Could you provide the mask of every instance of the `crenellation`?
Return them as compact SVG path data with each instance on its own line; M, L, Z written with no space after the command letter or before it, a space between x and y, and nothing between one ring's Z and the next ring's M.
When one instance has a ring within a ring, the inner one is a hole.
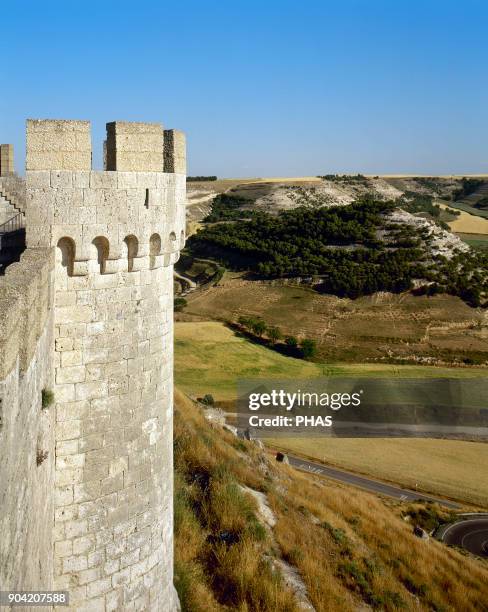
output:
M45 170L72 170L76 171L90 170L92 154L91 145L90 123L86 121L42 120L27 120L27 138L26 171Z

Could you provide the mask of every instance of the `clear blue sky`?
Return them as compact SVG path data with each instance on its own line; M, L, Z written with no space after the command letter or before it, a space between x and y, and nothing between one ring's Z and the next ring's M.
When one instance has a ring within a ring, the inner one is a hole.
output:
M23 165L25 118L79 118L93 121L94 165L100 168L104 123L114 120L162 121L166 127L182 128L188 136L189 173L228 176L286 176L339 172L389 173L488 173L488 2L484 0L434 0L238 1L174 1L4 0L0 13L1 92L0 97L0 142L14 142L17 166Z

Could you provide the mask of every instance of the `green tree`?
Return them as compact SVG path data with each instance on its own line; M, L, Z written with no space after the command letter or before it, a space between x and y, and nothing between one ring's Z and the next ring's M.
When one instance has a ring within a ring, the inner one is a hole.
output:
M267 328L266 324L263 320L259 319L252 321L252 330L256 335L260 337L266 332Z
M268 330L268 336L273 343L275 343L282 339L282 333L280 329L276 327L270 327Z
M248 317L244 316L239 316L237 321L239 325L240 325L243 327L249 327L250 320Z
M305 359L309 359L315 356L317 352L317 348L316 343L314 340L310 339L304 339L301 343L301 348L303 356Z
M285 342L287 346L288 346L291 348L297 348L298 344L298 341L296 337L292 336L289 336L285 338Z

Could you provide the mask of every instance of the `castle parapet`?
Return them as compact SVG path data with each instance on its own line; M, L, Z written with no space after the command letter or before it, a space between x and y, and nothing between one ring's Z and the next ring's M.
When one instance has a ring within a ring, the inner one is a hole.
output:
M18 359L20 372L25 372L31 360L39 338L42 334L51 309L52 290L50 290L50 274L54 267L54 249L27 249L22 256L20 262L11 264L7 269L5 275L0 278L0 381L5 379L10 372L14 369Z
M111 122L107 124L106 159L107 171L95 171L91 169L91 139L89 122L75 121L29 120L27 124L27 246L32 247L56 247L61 239L72 240L75 263L71 268L74 275L88 274L89 266L85 263L96 257L93 243L101 237L107 241L106 263L100 268L101 274L110 274L125 268L134 271L175 263L185 239L185 201L186 179L184 174L185 162L185 142L183 133L175 130L164 130L161 124L149 123ZM127 237L135 237L136 250L128 263ZM159 251L155 252L155 243L160 245Z

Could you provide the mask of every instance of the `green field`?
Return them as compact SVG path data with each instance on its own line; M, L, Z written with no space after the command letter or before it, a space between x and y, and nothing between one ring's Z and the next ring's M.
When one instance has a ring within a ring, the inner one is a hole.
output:
M488 219L488 211L486 210L480 209L465 203L461 201L450 201L446 203L452 208L458 209L473 215L487 219Z
M239 337L222 323L207 321L203 322L175 322L175 384L189 395L198 396L211 393L217 401L230 402L236 399L236 383L239 378L307 378L342 375L376 377L384 376L401 377L471 377L488 376L488 369L446 368L426 366L400 366L385 364L317 364L288 357ZM488 489L485 472L482 467L488 463L488 444L449 440L411 439L293 439L281 439L274 441L277 446L348 469L368 474L413 488L446 496L483 506L488 505Z
M444 367L382 364L321 364L288 357L238 336L222 323L210 321L202 322L175 322L175 384L189 394L196 395L212 394L216 400L227 401L236 399L236 382L238 378L311 378L323 376L414 377L428 378L451 377L459 378L488 376L488 368L450 368Z
M460 238L465 242L472 247L481 249L486 250L488 249L488 235L484 234L476 234L464 233L458 232L457 234L459 238Z
M281 450L292 452L311 459L315 459L350 470L403 485L411 489L438 494L484 507L488 507L488 482L485 471L482 467L488 465L488 443L479 443L455 440L417 439L358 439L336 438L332 439L304 438L267 439L267 443Z

